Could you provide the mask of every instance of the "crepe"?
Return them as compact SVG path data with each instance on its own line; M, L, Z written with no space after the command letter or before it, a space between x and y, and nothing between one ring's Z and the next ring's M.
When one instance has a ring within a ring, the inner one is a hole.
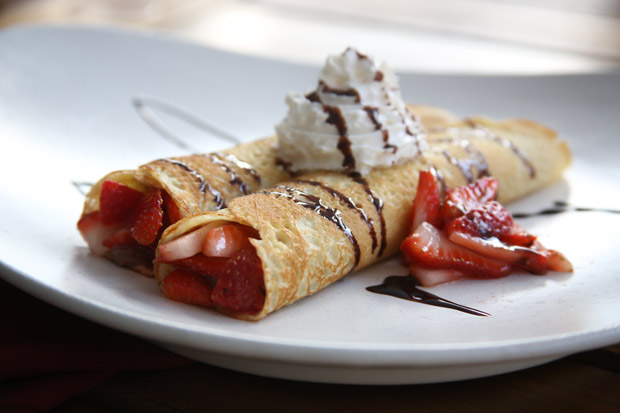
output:
M447 112L431 109L419 115L428 128L427 142L420 156L402 165L374 170L365 177L329 172L315 172L301 175L272 187L230 201L228 208L191 217L178 222L167 229L161 238L160 246L208 224L216 222L233 222L255 228L260 238L250 240L260 260L264 279L265 299L260 311L253 313L238 312L225 308L216 308L220 312L244 320L260 320L270 313L320 290L348 274L396 254L403 239L416 190L419 170L433 169L444 188L460 186L483 176L492 175L500 180L499 202L507 202L523 196L558 179L570 162L571 156L567 145L558 139L552 130L533 121L515 119L498 121L482 117L459 120ZM160 287L174 267L170 264L155 262L155 274Z
M276 137L270 137L237 146L220 152L159 159L141 166L134 170L122 170L109 173L92 186L85 199L82 217L100 210L99 201L103 182L109 180L122 183L142 192L146 192L148 188L159 188L164 190L178 207L181 219L208 211L215 211L226 207L231 200L290 178L291 174L285 163L280 161L277 156ZM153 276L151 261L154 256L153 248L138 246L110 249L96 245L100 240L93 241L84 235L93 254L106 257L121 266L126 267L148 276ZM410 109L420 120L424 126L432 128L445 126L456 117L443 109L422 105L411 105Z
M152 187L163 189L177 206L181 219L207 211L213 211L226 207L229 201L237 197L251 193L260 188L266 187L290 177L286 169L277 165L275 142L272 137L249 143L218 152L160 159L141 166L135 170L116 171L108 174L94 184L86 196L82 216L98 211L102 184L108 180L116 181L143 192ZM118 264L129 268L148 276L153 275L150 263L130 257L125 253L112 252L94 245L88 245L96 255L102 255Z

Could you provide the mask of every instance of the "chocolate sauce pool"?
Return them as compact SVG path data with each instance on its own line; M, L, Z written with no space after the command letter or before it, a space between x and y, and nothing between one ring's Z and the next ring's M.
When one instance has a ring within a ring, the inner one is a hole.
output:
M411 275L394 275L386 278L382 284L368 287L366 289L371 292L387 295L424 304L451 309L478 316L490 316L490 314L479 310L456 303L442 298L438 296L418 288L419 282Z

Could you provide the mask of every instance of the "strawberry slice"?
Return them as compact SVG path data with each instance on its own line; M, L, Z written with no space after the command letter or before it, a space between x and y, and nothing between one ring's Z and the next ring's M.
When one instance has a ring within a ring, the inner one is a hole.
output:
M225 267L229 260L228 258L212 257L207 257L200 253L193 256L169 262L170 265L191 272L210 277L219 278L225 274Z
M124 184L114 181L108 180L103 182L100 197L100 211L103 225L112 225L121 223L130 216L132 211L142 197L142 193Z
M496 201L489 201L471 209L463 215L446 223L445 228L448 235L454 232L458 232L482 238L496 237L501 239L506 236L512 233L514 221L509 211Z
M114 233L110 235L110 236L103 240L102 245L108 248L111 248L121 246L134 245L137 243L133 236L132 237L131 231L127 228L122 228Z
M442 221L440 212L441 208L441 204L439 187L434 175L431 171L420 171L417 189L412 208L408 234L411 233L423 222L428 222L434 226L440 228Z
M166 213L168 217L169 223L172 224L180 220L181 218L181 214L178 206L167 192L163 191L162 194Z
M409 273L417 279L423 287L428 287L451 282L464 278L465 274L456 270L448 269L432 269L414 264L409 264Z
M444 219L452 219L457 218L465 214L472 209L480 206L487 202L496 199L499 182L496 178L486 177L478 180L471 184L448 190L445 195L442 215Z
M231 257L239 250L250 245L249 242L250 233L249 228L234 224L229 224L214 228L207 232L204 241L202 251L204 255L212 257Z
M472 278L497 278L507 276L512 268L509 263L486 257L476 252L452 242L439 229L425 222L418 227L414 233L405 239L401 246L401 250L411 262L432 269L449 269L459 271Z
M180 269L176 269L168 274L162 283L162 291L166 298L172 300L194 305L209 307L213 307L213 302L211 298L212 292L212 288L206 278L197 274L185 271Z
M83 215L78 222L77 226L79 231L91 250L93 254L100 256L104 255L109 249L102 244L104 240L111 236L122 228L122 224L110 225L105 225L103 224L100 211L96 211L91 213Z
M547 255L543 252L531 248L509 245L494 237L485 239L460 232L454 232L449 235L450 241L490 258L497 259L524 269L531 273L541 275L547 273L549 268Z
M135 208L131 225L130 226L131 234L138 243L142 245L150 245L154 243L158 237L159 231L163 224L163 210L162 206L163 202L162 191L159 189L152 189L144 194Z
M261 261L252 246L248 246L238 251L230 259L225 268L225 273L218 281L212 295L213 302L219 307L224 310L229 310L237 312L255 313L261 310L264 304L265 296L265 287Z

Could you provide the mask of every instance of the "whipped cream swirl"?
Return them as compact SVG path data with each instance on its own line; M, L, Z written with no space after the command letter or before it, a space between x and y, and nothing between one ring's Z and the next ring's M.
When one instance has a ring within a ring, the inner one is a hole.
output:
M365 175L374 168L395 165L413 159L419 152L424 136L422 125L407 109L400 95L398 81L391 68L384 64L377 68L373 60L351 48L339 55L330 55L320 73L317 89L305 95L293 91L285 98L289 109L287 116L276 127L279 149L279 156L294 172L319 169L355 172Z

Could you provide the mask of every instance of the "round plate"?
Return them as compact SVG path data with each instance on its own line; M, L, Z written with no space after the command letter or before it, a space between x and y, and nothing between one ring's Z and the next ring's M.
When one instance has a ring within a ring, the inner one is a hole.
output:
M285 114L284 95L291 90L305 91L315 86L318 69L232 54L165 38L117 31L64 27L21 27L0 32L0 165L2 202L0 206L0 254L2 278L44 300L89 319L149 339L176 352L215 365L267 376L323 382L379 384L436 382L487 376L536 365L576 352L620 342L620 271L615 258L620 242L620 215L598 209L620 209L620 169L617 165L620 123L620 75L609 74L533 77L497 77L415 74L400 74L402 93L407 102L439 105L464 116L483 114L495 117L523 117L537 120L557 130L573 149L574 161L564 180L508 207L514 212L535 212L549 207L559 199L586 210L519 220L549 248L561 250L574 263L575 273L538 276L519 274L493 281L464 281L436 287L431 292L448 299L492 314L485 318L370 293L364 287L380 283L387 275L406 273L396 258L347 277L322 291L254 323L230 319L214 312L165 300L153 281L90 255L75 226L83 203L82 183L93 182L111 170L128 169L160 157L212 151L229 145L228 134L247 141L273 133L273 125Z

